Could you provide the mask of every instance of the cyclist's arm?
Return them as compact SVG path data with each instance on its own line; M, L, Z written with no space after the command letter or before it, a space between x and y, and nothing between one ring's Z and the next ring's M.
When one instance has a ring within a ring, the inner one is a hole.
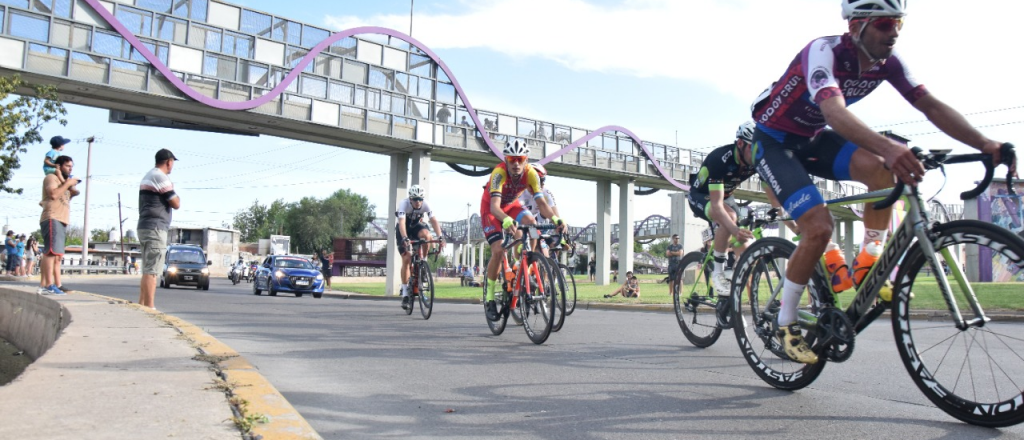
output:
M443 236L443 232L439 223L436 217L431 216L430 221L439 239L443 241L444 240Z
M885 161L885 166L889 169L906 184L916 185L916 179L911 177L911 172L918 178L922 177L925 171L922 164L916 158L909 148L870 129L866 124L847 109L843 96L837 92L832 95L820 101L819 105L828 125L843 137L854 144L882 157Z
M734 237L738 237L742 234L741 230L727 213L727 208L724 203L724 191L718 186L721 184L713 184L709 187L710 205L710 213L712 220Z
M408 239L407 235L406 226L406 216L402 216L398 218L398 225L399 233L402 238L402 240Z
M938 128L951 137L963 143L988 154L992 154L995 163L999 163L1001 143L988 138L972 126L960 113L931 94L927 94L913 103L914 107L920 111ZM1014 163L1014 172L1016 168Z

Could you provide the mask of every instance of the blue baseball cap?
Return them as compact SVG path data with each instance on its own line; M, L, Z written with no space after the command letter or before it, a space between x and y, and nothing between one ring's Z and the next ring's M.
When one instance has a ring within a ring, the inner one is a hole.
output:
M50 144L52 147L56 147L65 145L73 141L70 140L61 136L55 136L50 139Z

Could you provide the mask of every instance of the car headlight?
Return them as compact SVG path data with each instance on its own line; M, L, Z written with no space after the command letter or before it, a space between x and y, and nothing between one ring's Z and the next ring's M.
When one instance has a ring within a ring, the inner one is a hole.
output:
M277 277L279 279L285 276L285 274L283 271L279 270L278 270L276 271L275 272L275 277Z
M167 269L167 270L169 273L174 274L178 271L177 267L172 266Z
M325 277L321 274L323 273L318 273L316 277L317 280L323 280L324 278Z
M207 268L202 268L201 271L201 273L205 275L209 274L209 269Z

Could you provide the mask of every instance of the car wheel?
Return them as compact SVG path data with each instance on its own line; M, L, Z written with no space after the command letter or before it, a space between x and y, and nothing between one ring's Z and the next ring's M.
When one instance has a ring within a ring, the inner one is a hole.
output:
M275 290L272 282L268 281L268 294L271 296L277 296L277 293L279 293Z
M323 294L324 293L314 293L311 295L315 298L322 298Z
M258 282L253 281L253 294L256 295L261 295L261 291L258 287Z
M302 297L303 295L303 293L295 293L295 296L298 297Z
M209 286L209 281L203 284L202 289L202 290L207 291L209 290L210 284Z

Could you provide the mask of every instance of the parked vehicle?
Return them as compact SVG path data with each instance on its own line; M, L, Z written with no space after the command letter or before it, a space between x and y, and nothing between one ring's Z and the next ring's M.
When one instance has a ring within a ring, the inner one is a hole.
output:
M280 255L271 255L266 258L257 270L253 286L253 293L258 296L265 290L271 296L276 296L278 292L294 293L298 298L309 292L316 298L322 297L324 291L325 281L322 273L316 269L308 259L296 256Z
M160 277L159 284L161 288L168 288L173 285L181 285L194 286L198 289L209 290L209 266L213 263L207 260L202 248L196 245L180 244L173 244L168 246L165 256L165 265Z

